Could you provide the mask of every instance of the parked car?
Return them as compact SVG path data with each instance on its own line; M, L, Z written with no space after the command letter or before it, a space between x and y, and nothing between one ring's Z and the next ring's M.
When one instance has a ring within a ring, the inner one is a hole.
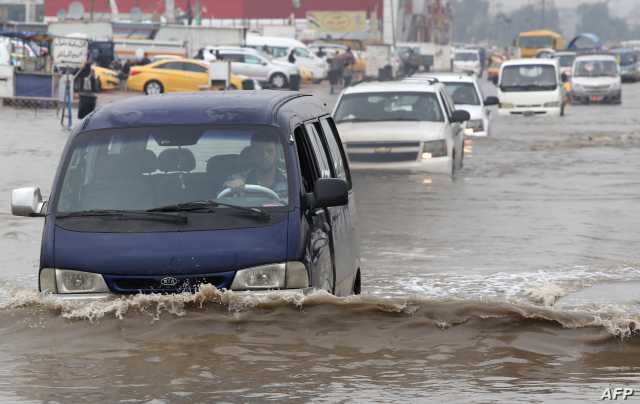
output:
M476 75L477 77L481 77L483 73L482 65L479 51L472 49L458 49L454 51L453 66L453 72L458 73L470 73Z
M223 289L243 291L284 290L303 292L319 289L342 296L360 292L361 273L354 198L349 167L335 124L320 100L297 93L274 91L250 91L233 93L170 94L162 97L136 97L104 106L87 117L68 138L48 202L43 202L39 188L23 188L12 191L12 214L20 216L41 216L45 218L39 273L39 290L71 297L98 298L124 294L194 292L204 283Z
M348 88L342 92L336 104L333 115L346 147L353 169L415 171L452 174L462 167L464 134L462 124L471 117L467 111L456 110L443 85L435 82L431 84L406 82L378 82L361 84Z
M629 48L613 49L612 51L616 56L620 69L621 78L623 82L637 82L640 78L640 63L639 59L640 51Z
M501 67L498 88L499 108L497 112L501 115L509 115L532 116L538 115L555 116L563 116L565 111L565 92L560 73L558 59L515 59L504 62Z
M270 37L254 35L247 35L246 41L246 45L269 54L276 59L287 61L291 58L295 59L295 64L300 67L304 67L312 72L315 81L323 80L327 78L328 70L328 65L326 61L318 57L303 43L295 39L278 37Z
M206 47L203 52L204 61L215 61L218 54L224 60L229 60L232 62L231 67L232 72L239 75L243 75L259 81L261 85L277 89L291 88L297 90L300 82L300 69L295 65L282 60L270 59L263 55L253 48L231 47Z
M432 80L436 80L444 85L446 89L453 101L455 108L467 111L470 115L470 120L465 123L465 134L469 136L489 136L491 129L490 111L489 106L497 105L498 101L497 97L491 96L485 98L478 83L474 76L446 73L435 73L433 74L419 74L404 80L412 82L424 82L430 85Z
M113 70L94 65L93 68L93 72L97 81L98 91L111 90L115 89L119 86L120 80L117 72Z
M184 59L178 60L163 60L142 66L135 66L131 68L127 82L128 88L133 91L142 91L146 94L150 95L168 92L188 92L199 91L211 87L209 68L208 64L198 60ZM252 79L245 76L233 75L232 73L230 80L230 85L232 89L250 89L259 88L259 85Z
M590 54L578 56L575 60L573 67L573 75L571 79L572 88L571 97L573 104L588 103L602 103L621 104L622 100L622 91L620 69L615 57L612 55L602 55Z

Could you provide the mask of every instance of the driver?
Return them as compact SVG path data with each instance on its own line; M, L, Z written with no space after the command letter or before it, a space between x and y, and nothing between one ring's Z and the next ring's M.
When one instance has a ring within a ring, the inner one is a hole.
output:
M285 173L277 165L277 141L273 136L257 133L252 136L248 152L248 164L251 168L247 171L235 175L225 183L226 187L234 189L242 188L245 184L250 185L259 185L271 189L279 195L287 195L287 179Z

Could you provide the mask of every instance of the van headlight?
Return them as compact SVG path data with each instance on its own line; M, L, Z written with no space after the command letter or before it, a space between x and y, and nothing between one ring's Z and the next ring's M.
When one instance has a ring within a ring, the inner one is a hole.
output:
M230 289L233 290L259 290L282 289L294 289L305 288L309 286L309 279L306 267L302 262L288 262L284 263L271 264L238 270L236 273Z
M40 272L40 290L44 292L65 294L74 293L106 293L110 292L106 284L102 275L83 271L48 268L43 268Z
M572 84L572 91L574 91L581 92L585 90L581 84L574 83L576 84Z
M422 156L422 160L424 160L439 157L447 156L447 147L446 140L436 140L432 141L427 141L423 143Z
M611 84L610 87L611 90L616 90L620 89L621 85L620 82L615 82Z

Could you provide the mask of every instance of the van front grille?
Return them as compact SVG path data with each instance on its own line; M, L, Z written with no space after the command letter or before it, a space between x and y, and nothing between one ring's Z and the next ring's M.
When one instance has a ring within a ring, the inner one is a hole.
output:
M202 284L210 284L219 289L228 289L233 281L235 271L210 274L186 275L103 275L108 286L113 293L124 294L149 293L171 293L196 292Z

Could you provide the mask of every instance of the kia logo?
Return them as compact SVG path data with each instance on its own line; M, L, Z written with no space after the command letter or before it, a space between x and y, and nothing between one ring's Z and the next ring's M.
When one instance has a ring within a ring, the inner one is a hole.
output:
M179 282L177 278L173 277L163 277L160 282L163 287L175 287L178 283Z

